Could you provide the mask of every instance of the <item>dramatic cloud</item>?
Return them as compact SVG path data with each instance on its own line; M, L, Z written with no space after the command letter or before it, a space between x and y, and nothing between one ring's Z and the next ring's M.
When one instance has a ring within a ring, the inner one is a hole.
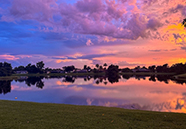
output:
M66 65L72 64L74 63L80 66L84 63L94 64L107 62L116 64L132 66L136 64L148 64L160 62L163 63L167 57L169 62L173 63L173 62L180 59L183 62L185 58L186 34L186 30L181 23L184 18L186 18L186 3L182 0L176 0L172 1L168 0L69 0L4 0L0 0L0 56L1 61L14 61L15 64L21 64L24 62L36 62L43 58L48 64L48 65L53 64L53 66ZM21 58L17 55L29 55L30 57ZM174 59L169 59L169 56L174 52ZM144 57L146 62L142 63L142 57ZM78 53L79 53L79 56L72 56ZM34 56L38 54L41 58Z
M117 1L113 0L112 1L106 0L80 0L75 3L70 4L64 3L59 3L54 0L31 0L33 1L25 0L11 0L11 3L7 10L0 8L5 13L2 13L1 21L17 22L21 20L34 20L38 22L38 30L42 31L57 32L70 32L82 34L92 34L100 36L106 36L116 38L128 39L135 40L140 37L145 38L151 37L152 38L157 38L158 33L161 38L164 34L160 33L158 29L164 26L166 26L166 22L170 24L178 23L185 17L186 11L186 7L181 0L175 2L164 0L165 1L155 0L157 1L151 0L147 1L143 0L137 1L121 0ZM179 16L174 21L171 17L175 15L175 14ZM40 26L43 25L43 27Z

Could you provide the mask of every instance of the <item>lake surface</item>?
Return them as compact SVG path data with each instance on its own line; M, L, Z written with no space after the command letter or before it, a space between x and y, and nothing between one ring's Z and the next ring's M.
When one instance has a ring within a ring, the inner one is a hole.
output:
M134 109L155 111L166 112L175 112L186 113L186 83L183 81L178 81L172 80L163 76L158 77L152 76L144 76L132 77L125 75L120 78L115 79L103 77L53 77L49 78L31 77L22 77L18 80L6 81L0 81L0 99L3 100L26 101L32 102L49 103L71 104L76 105L91 105L113 107L117 107L129 109Z

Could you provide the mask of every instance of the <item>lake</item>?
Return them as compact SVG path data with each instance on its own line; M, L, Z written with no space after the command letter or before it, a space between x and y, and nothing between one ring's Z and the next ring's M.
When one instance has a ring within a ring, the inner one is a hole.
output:
M116 79L99 76L95 77L86 76L88 77L72 77L68 76L64 77L46 77L48 78L40 77L21 77L17 80L5 81L0 81L0 100L26 101L30 102L49 103L71 104L73 105L91 105L111 107L117 107L129 109L147 110L151 111L170 112L175 112L186 113L186 82L182 81L171 79L167 76L134 76L124 75Z

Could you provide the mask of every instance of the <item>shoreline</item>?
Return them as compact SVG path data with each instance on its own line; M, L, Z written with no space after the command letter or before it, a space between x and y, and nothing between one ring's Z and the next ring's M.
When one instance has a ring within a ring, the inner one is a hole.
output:
M45 74L47 73L41 74L13 74L10 76L2 76L1 75L0 80L10 80L19 79L19 77L24 76L32 77L33 76L39 77L39 76L43 77L54 76L81 76L79 77L84 76L105 76L106 74L105 72L101 73L95 73L92 72L88 73L55 73ZM127 73L119 73L119 75L135 75L133 76L138 75L149 75L147 76L156 75L173 75L174 77L175 73L147 73L143 72L135 73L131 73L125 72ZM180 75L175 75L178 76ZM186 76L185 77L186 79Z

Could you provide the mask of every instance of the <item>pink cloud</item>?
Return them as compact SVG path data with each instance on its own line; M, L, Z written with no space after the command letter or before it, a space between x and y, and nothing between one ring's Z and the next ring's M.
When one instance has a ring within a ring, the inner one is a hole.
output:
M10 55L0 55L0 60L18 60L20 58Z
M91 46L94 45L90 39L88 39L86 43L87 46Z
M3 12L1 20L8 21L30 20L35 20L42 24L46 26L46 29L39 29L39 31L71 32L82 34L90 34L98 36L105 36L113 38L136 40L140 38L149 38L165 40L169 38L164 38L165 32L160 31L161 28L169 25L176 24L180 23L182 19L186 16L186 6L184 5L182 0L173 1L161 0L138 0L140 1L132 0L118 0L120 1L112 0L79 0L73 4L68 4L64 3L58 4L56 0L34 0L30 1L26 0L12 0L12 5L8 9ZM54 16L58 16L62 18L58 21L55 21ZM47 28L54 28L51 30ZM177 18L173 18L174 15Z

